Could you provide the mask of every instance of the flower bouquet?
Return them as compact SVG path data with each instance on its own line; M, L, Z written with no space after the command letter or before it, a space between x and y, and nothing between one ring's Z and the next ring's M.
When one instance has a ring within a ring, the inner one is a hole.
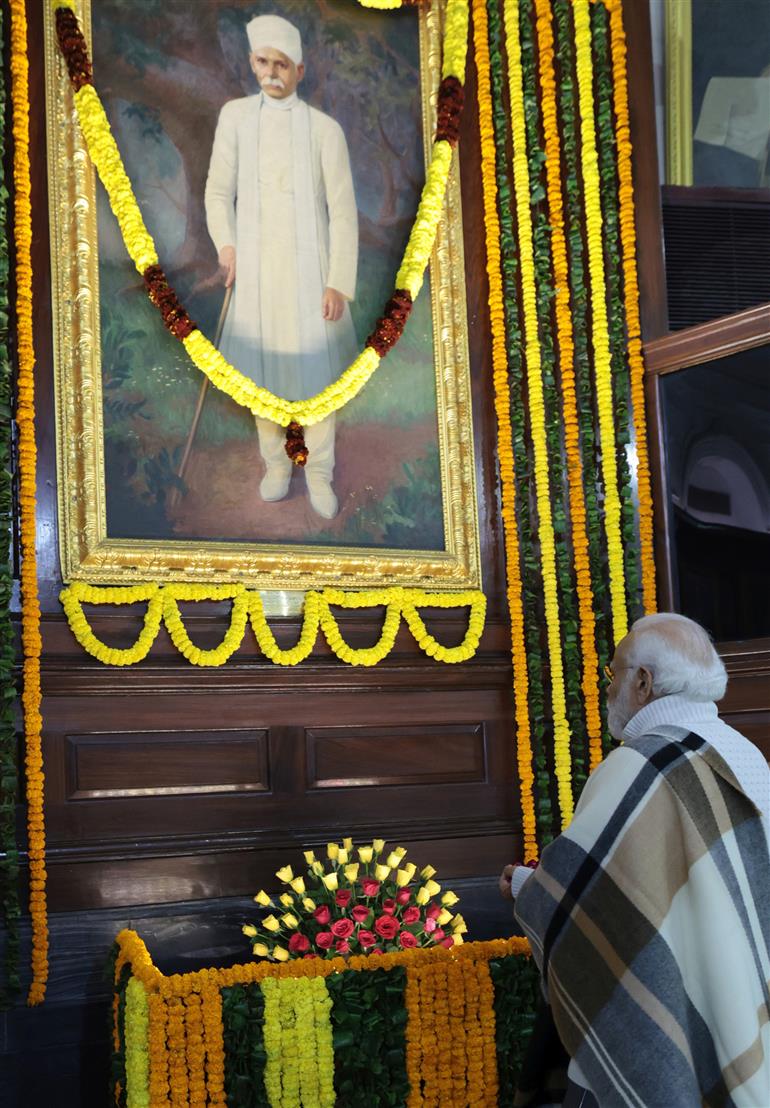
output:
M329 958L354 954L379 954L406 949L441 945L448 948L461 944L467 928L461 915L452 912L459 899L453 891L442 892L432 866L425 866L417 877L417 866L404 862L406 850L398 846L384 858L384 839L354 849L352 839L346 837L341 844L328 843L326 863L317 859L313 851L306 851L307 876L295 875L291 866L284 866L275 874L286 888L275 901L263 890L254 899L258 905L271 910L258 925L246 923L241 930L251 941L254 955L282 962L295 958Z

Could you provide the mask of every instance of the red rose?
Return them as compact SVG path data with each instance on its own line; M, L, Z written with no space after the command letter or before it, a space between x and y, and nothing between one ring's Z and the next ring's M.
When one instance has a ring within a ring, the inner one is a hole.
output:
M351 914L352 918L358 923L364 923L370 914L371 909L362 905L357 905L352 908Z
M404 923L408 924L417 922L420 918L420 912L418 907L414 906L410 906L404 910L402 918Z
M313 913L314 918L319 924L324 925L328 923L330 919L330 908L326 905L322 905L315 909Z
M360 882L363 892L366 897L374 897L379 893L380 887L380 882L370 877L363 877Z
M411 891L407 888L403 888L398 891L396 896L396 900L399 905L403 905L407 904L411 898Z
M438 925L436 919L432 917L428 917L425 922L424 926L425 932L433 932L437 929Z
M327 950L331 948L334 938L331 932L325 931L317 934L315 938L315 942L318 947L323 950Z
M426 914L428 918L437 919L441 913L442 909L440 905L434 904L432 903L428 908Z
M343 954L349 953L350 949L349 942L345 939L338 939L335 944L335 948L338 953Z
M417 938L413 933L404 930L399 933L399 942L402 948L407 949L417 946Z
M436 928L433 932L432 936L433 942L437 943L441 942L445 936L445 931L441 928Z
M454 940L450 935L442 940L441 945L449 950L454 944Z
M383 950L381 948L377 947L371 951L371 954L376 955L381 955L383 954Z
M347 906L350 901L352 894L350 890L342 889L336 892L335 901L336 905L343 908L347 907Z
M383 901L382 906L382 911L389 915L394 915L396 908L396 901L392 898L388 898Z
M376 942L375 934L368 930L359 930L357 937L358 941L363 949L368 949L374 946Z
M288 947L291 952L297 954L304 953L309 950L310 946L308 938L304 935L296 931L291 937L288 944Z
M352 920L348 919L340 919L331 924L331 933L338 939L348 939L354 930L354 924Z
M303 959L317 959L318 957L316 954L312 953L307 953L303 955Z
M377 934L384 939L389 940L394 939L400 928L399 922L389 915L382 915L375 921L374 928Z

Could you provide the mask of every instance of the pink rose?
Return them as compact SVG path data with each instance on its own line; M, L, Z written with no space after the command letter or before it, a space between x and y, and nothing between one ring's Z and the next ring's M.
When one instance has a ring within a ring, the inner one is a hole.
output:
M364 923L370 915L371 909L362 905L357 905L352 908L351 914L352 918L358 923Z
M363 892L366 897L374 897L379 893L380 887L380 882L370 877L363 877L360 882Z
M400 928L399 922L392 916L386 915L382 915L375 921L374 928L377 934L383 939L388 940L394 939Z
M388 898L383 901L382 906L382 911L389 915L394 915L396 908L396 901L392 898Z
M436 919L432 917L428 917L425 922L424 927L426 932L433 932L437 929L438 925Z
M401 931L399 935L399 942L402 948L407 949L417 946L417 939L414 934L408 931Z
M343 908L346 908L351 899L352 894L350 890L345 889L341 889L336 892L335 901L336 905Z
M450 935L442 940L441 945L449 950L454 944L454 940Z
M331 931L335 938L344 940L350 937L354 930L354 924L352 920L348 919L340 919L331 924Z
M431 903L427 910L426 914L428 918L437 919L440 914L442 910L441 906L433 903Z
M346 939L338 939L335 944L335 948L338 953L343 954L349 953L350 949L350 945Z
M416 923L420 918L420 912L418 907L414 906L410 906L404 910L402 919L404 924Z
M363 949L368 949L374 946L376 942L375 934L368 930L359 930L357 937L358 941Z
M441 942L445 936L445 931L441 928L436 928L433 932L432 936L433 942L437 943Z
M376 955L381 955L383 954L383 950L381 948L377 947L371 951L371 954Z
M290 952L297 954L305 953L310 947L310 943L307 937L299 932L295 932L291 937L288 944L288 948Z
M334 937L331 932L324 931L318 933L315 937L315 942L318 948L324 950L330 949L334 941Z
M396 896L396 900L399 905L403 905L407 904L411 898L411 891L407 888L403 888L398 891Z
M307 953L303 955L303 959L317 959L318 957L316 954L312 953Z
M315 909L313 913L314 918L319 924L324 925L328 923L330 919L330 908L326 905L322 905Z

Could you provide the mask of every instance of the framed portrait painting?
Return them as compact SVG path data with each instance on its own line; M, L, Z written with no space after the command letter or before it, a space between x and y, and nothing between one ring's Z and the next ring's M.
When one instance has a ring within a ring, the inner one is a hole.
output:
M60 528L63 577L101 584L155 580L238 581L260 589L288 590L334 584L365 588L383 584L458 589L480 585L459 176L455 159L428 277L399 342L358 396L306 435L310 454L304 470L287 460L283 430L258 419L204 379L181 345L165 331L122 242L116 219L87 156L46 4L46 72ZM435 95L440 78L442 5L392 12L366 10L350 0L83 0L81 18L94 60L94 78L144 218L170 282L201 329L244 374L287 399L305 399L336 379L362 348L389 296L418 205L432 133Z

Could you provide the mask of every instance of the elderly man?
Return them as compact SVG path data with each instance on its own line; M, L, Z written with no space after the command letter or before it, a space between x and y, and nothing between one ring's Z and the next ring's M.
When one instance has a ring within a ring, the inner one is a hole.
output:
M251 66L262 92L231 101L221 109L212 152L205 194L207 222L227 286L236 283L221 342L223 356L259 385L290 400L305 399L327 387L355 357L357 347L349 306L355 292L358 246L357 211L345 136L336 121L297 98L297 88L305 73L299 31L290 22L276 15L255 16L247 25ZM323 518L332 518L338 510L333 487L335 420L333 415L305 431L309 455L305 473L311 506ZM293 466L284 449L284 430L270 421L256 419L260 449L266 468L259 490L264 501L279 501L287 495Z
M770 770L759 749L718 718L716 704L727 688L725 670L704 629L682 615L660 614L641 618L617 647L608 675L609 729L621 743L589 777L570 827L544 850L538 868L506 867L500 882L503 893L515 896L515 914L531 943L559 1036L571 1059L566 1105L648 1108L770 1105Z

